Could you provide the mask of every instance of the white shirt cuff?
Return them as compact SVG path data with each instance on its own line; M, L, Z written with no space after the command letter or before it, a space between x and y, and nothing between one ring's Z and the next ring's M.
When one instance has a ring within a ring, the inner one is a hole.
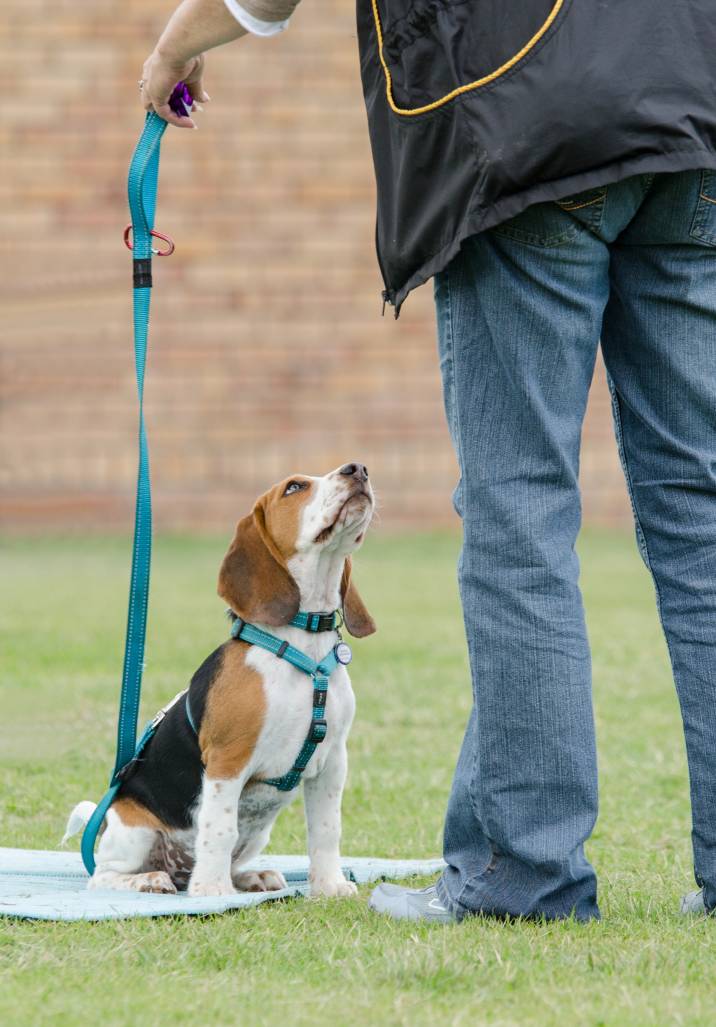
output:
M240 5L236 0L224 0L225 5L230 12L243 27L249 32L258 36L266 37L275 35L286 29L289 23L289 19L274 22L264 21L256 18L243 8Z

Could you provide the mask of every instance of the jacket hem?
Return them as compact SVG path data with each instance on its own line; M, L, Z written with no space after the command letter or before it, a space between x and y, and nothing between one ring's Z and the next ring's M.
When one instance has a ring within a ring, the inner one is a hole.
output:
M648 154L612 163L604 167L546 182L538 183L519 193L504 197L486 209L469 212L456 236L446 245L425 261L400 288L387 290L395 309L395 319L399 317L401 308L408 294L445 268L459 251L463 242L469 237L489 229L515 216L536 203L559 199L569 194L611 184L637 174L658 173L674 173L687 170L716 169L716 151L704 148L674 150L656 154Z

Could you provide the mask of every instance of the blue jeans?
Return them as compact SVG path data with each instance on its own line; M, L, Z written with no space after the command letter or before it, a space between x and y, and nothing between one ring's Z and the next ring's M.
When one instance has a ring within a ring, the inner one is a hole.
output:
M708 908L716 907L716 248L716 171L637 176L556 202L538 204L494 229L471 237L434 283L446 412L462 475L453 498L465 532L458 573L472 672L474 702L454 778L445 827L444 854L448 866L437 885L440 898L459 917L474 911L503 916L598 918L595 874L583 851L597 816L597 771L591 692L591 664L574 546L581 520L578 474L581 430L599 339L608 373L617 441L633 509L638 547L652 576L683 717L690 776L696 877Z

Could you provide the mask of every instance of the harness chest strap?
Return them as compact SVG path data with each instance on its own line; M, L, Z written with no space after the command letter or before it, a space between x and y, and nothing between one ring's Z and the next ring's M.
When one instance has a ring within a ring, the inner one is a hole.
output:
M231 633L233 638L258 646L285 660L313 679L314 684L311 722L307 736L291 769L281 777L264 779L262 783L271 785L281 791L290 791L297 787L306 768L317 746L325 739L327 731L325 711L330 674L339 664L350 661L350 648L342 642L335 646L318 662L288 643L237 617L232 626ZM309 619L307 623L318 623L313 619L321 617L335 618L335 614L324 615L310 614L298 614L291 623L310 631L326 630L330 628L295 623L298 618ZM189 694L187 690L185 701L187 719L195 734L199 734L191 712Z

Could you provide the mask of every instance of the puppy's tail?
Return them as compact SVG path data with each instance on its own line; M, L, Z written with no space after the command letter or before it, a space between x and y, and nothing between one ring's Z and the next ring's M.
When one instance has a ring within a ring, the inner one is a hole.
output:
M71 838L86 826L96 807L96 804L90 801L80 801L74 808L70 814L65 831L65 833L60 844L62 847Z

